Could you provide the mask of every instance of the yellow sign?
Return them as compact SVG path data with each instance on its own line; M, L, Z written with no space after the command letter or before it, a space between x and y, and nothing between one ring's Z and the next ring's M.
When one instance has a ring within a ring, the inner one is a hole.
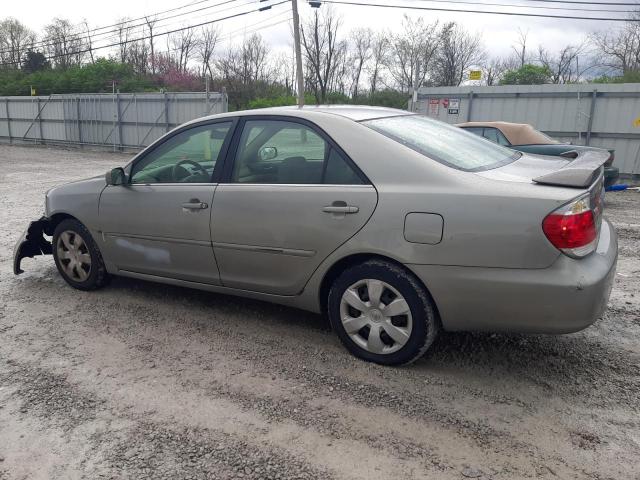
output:
M31 87L31 96L36 96L36 91L35 87Z
M636 118L633 122L634 127L636 127L640 128L640 116Z
M479 70L471 70L469 73L469 80L480 80L482 75L482 72Z

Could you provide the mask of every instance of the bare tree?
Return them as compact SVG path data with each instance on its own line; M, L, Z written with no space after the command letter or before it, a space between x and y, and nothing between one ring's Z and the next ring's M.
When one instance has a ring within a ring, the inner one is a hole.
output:
M191 60L199 42L199 40L193 28L186 28L174 34L170 35L168 41L174 54L173 56L178 70L183 73L187 71L189 59Z
M279 52L276 56L274 62L275 65L274 70L274 81L283 86L287 95L293 95L295 79L295 61L292 54L285 52Z
M156 71L155 44L154 46L154 33L153 29L157 20L156 17L151 18L149 17L145 17L145 21L147 29L149 33L150 60L151 66L151 73L155 75Z
M484 59L486 55L479 34L473 34L469 33L460 25L454 22L444 24L440 32L439 48L436 53L433 66L434 76L433 80L436 85L453 86L458 86L463 80L470 67L480 64Z
M351 44L353 51L352 59L353 63L353 71L351 92L352 98L357 98L359 91L360 80L364 67L371 58L374 34L370 28L359 28L352 31L350 36Z
M8 18L0 22L0 62L10 64L16 68L18 68L25 54L32 46L36 38L36 34L27 27L17 20L13 18Z
M246 104L248 100L264 93L273 73L267 67L268 47L261 36L256 33L245 39L240 46L231 46L225 54L215 63L230 96L237 109Z
M127 62L132 65L135 72L143 74L149 71L149 61L152 57L150 54L150 46L142 37L142 31L139 39L136 39L130 42L127 53Z
M340 41L337 46L335 55L336 65L333 75L329 84L328 92L336 92L344 95L348 95L352 82L353 70L353 55L350 56L348 46L346 41Z
M86 19L81 23L85 33L85 44L88 51L91 63L95 63L93 51L93 41L90 28L87 20Z
M515 43L511 47L514 52L516 57L518 61L518 67L521 67L528 63L529 55L527 51L527 47L528 31L524 31L518 27L518 37Z
M44 27L45 35L44 39L48 56L52 59L53 64L57 67L64 69L74 65L80 65L85 55L86 45L83 36L77 34L74 27L69 20L54 17L53 22Z
M431 67L438 45L439 30L437 21L431 24L426 24L422 18L412 19L406 15L402 23L403 27L401 32L392 36L390 47L390 54L387 58L387 67L397 86L403 92L407 92L424 84Z
M221 34L220 30L214 26L207 26L202 28L200 39L196 47L196 51L198 59L202 65L202 73L203 77L208 76L213 79L213 71L212 67L213 55L220 38Z
M602 66L606 67L612 71L623 74L632 71L636 71L640 70L640 11L633 16L632 21L626 22L620 30L614 32L608 31L595 33L591 35L591 39L600 53Z
M504 72L515 67L509 60L498 57L493 57L486 60L482 68L484 74L484 78L487 86L492 86L498 84Z
M381 32L376 34L372 41L371 55L371 59L368 71L369 75L369 84L370 94L373 95L376 91L384 67L387 62L388 49L390 45L389 36L388 32Z
M307 72L307 81L315 96L318 103L326 102L327 94L330 86L334 79L340 58L340 53L344 52L345 48L344 42L338 39L338 33L341 23L340 19L335 15L332 9L326 8L321 15L316 9L310 20L301 28L302 32L301 40L304 50Z
M579 56L586 53L588 43L584 42L578 45L567 45L561 48L555 56L541 45L538 48L538 62L549 70L551 83L561 84L564 83L570 83L578 81L586 71L595 65L586 54L581 68L579 61Z
M129 56L128 52L129 46L129 42L131 38L132 33L132 29L130 25L130 21L127 17L122 17L118 23L116 31L118 46L118 57L120 62L124 63L128 62Z

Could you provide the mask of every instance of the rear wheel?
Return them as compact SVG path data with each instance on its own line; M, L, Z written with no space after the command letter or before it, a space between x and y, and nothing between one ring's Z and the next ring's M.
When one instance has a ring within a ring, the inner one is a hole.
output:
M332 326L347 349L360 358L377 363L388 365L394 365L411 363L421 357L435 340L439 328L434 306L429 295L414 275L391 263L379 260L372 260L345 270L335 281L330 290L328 305L328 313Z
M69 219L61 221L53 232L53 253L55 262L59 272L66 282L73 287L82 290L92 290L103 287L109 279L101 254L90 233L84 225L75 219Z

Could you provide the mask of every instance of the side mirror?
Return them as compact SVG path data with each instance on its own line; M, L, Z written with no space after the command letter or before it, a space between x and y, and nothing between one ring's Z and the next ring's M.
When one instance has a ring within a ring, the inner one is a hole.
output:
M117 167L107 172L105 176L106 184L112 186L122 185L126 183L126 178L124 170L122 167Z
M277 157L278 153L278 151L276 147L264 147L259 150L259 156L261 161L266 161L271 160Z

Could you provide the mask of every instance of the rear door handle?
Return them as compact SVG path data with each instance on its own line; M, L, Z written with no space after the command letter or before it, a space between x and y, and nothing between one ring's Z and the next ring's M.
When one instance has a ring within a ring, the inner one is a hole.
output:
M331 206L326 206L322 208L322 211L326 213L332 213L351 214L356 214L359 210L358 206L351 206L347 205L343 206L329 205Z
M189 202L182 203L182 208L192 210L206 209L208 208L208 204L204 202L202 202L198 199L190 199Z

